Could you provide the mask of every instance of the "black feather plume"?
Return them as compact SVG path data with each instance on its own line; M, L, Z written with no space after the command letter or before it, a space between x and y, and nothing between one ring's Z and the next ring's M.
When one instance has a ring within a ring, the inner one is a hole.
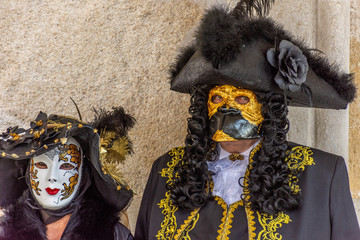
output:
M93 122L90 124L100 132L107 131L112 131L114 132L120 137L126 136L129 129L133 127L135 123L135 119L130 115L124 112L126 111L121 107L114 107L113 106L112 111L108 111L102 108L98 109L93 108L95 115Z
M236 18L239 19L246 17L251 17L254 13L254 12L259 16L266 16L275 0L243 0L239 1L235 8L234 7L233 13Z

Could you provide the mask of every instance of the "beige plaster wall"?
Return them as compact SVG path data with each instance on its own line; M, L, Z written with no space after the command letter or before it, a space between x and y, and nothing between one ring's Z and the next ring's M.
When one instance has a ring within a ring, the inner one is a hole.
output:
M350 105L350 127L349 150L349 172L350 182L352 193L354 198L354 202L358 212L360 212L360 168L359 164L360 150L359 146L360 140L360 100L358 97L355 102ZM355 81L359 89L360 83L360 14L359 16L360 8L360 2L356 0L351 0L351 25L350 54L350 66L351 72L355 72ZM358 219L360 223L360 214L358 214Z
M76 110L69 98L72 97L78 104L84 119L90 120L92 115L90 110L91 106L109 108L116 105L123 105L137 120L137 124L130 133L134 146L135 153L121 166L130 184L138 194L128 210L132 229L134 229L138 209L143 190L152 162L170 148L184 144L189 97L169 90L167 69L176 55L177 49L189 42L204 9L215 3L235 4L235 0L91 0L87 1L81 0L16 0L12 1L0 0L0 131L11 125L19 125L27 127L29 120L34 118L40 110L47 112L76 116ZM344 68L348 67L349 51L349 28L350 0L314 0L308 1L282 0L275 4L271 15L279 20L287 29L306 40L310 46L319 48L329 55L332 61L338 61ZM290 116L291 125L290 140L317 147L343 155L347 158L348 144L348 111L334 112L292 108ZM341 127L337 127L338 121L342 122Z

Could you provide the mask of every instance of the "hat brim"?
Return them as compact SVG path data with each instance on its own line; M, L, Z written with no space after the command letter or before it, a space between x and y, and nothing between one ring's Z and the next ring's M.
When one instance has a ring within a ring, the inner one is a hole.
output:
M269 92L273 92L284 93L284 90L280 89L274 81L275 71L266 60L266 52L271 46L264 41L253 41L252 43L243 47L240 53L236 56L236 60L230 62L219 66L218 68L214 68L211 62L207 61L199 49L197 50L177 75L171 82L171 90L186 93L191 93L195 86L200 84L217 85L230 85L244 88L252 90L261 96ZM317 76L310 67L307 74L306 86L310 86L312 94L311 99L306 92L301 90L294 92L287 92L287 96L289 100L289 105L293 106L336 109L346 109L348 102L344 99L325 81Z

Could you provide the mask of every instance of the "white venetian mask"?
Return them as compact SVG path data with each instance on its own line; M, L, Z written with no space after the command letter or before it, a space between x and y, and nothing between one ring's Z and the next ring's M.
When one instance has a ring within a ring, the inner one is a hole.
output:
M82 151L79 143L73 138L69 138L66 143L55 148L41 155L33 157L30 162L30 182L31 190L36 201L44 208L50 210L55 210L60 209L70 204L76 195L79 187L82 173L82 169L81 165L83 160Z

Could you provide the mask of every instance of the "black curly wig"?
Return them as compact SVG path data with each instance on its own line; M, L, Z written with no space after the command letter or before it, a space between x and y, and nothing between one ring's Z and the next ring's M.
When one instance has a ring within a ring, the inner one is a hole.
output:
M262 111L264 118L260 131L262 136L262 148L253 156L253 162L249 165L250 173L247 180L248 184L244 188L244 192L249 193L241 197L247 203L251 203L252 209L260 212L272 214L285 210L296 209L300 204L301 195L292 193L289 183L289 175L295 176L298 174L290 169L285 161L289 149L286 137L289 126L289 122L287 118L288 110L283 95L276 93L269 93L259 101L263 104ZM211 181L211 172L208 171L208 167L206 161L216 160L217 152L214 148L215 143L209 136L209 123L207 106L208 94L213 85L201 85L196 87L194 91L191 95L191 104L189 110L191 116L188 120L188 132L185 143L186 143L184 157L174 169L173 176L174 181L166 185L171 192L171 199L176 206L185 209L192 209L204 206L213 197L209 191L209 184Z
M251 204L252 208L261 212L272 214L285 210L291 210L300 206L301 193L294 194L291 190L291 186L289 183L289 176L298 176L297 170L291 170L285 160L290 151L286 137L289 127L289 122L287 118L288 110L284 96L278 93L269 93L259 101L263 104L262 113L264 120L261 127L262 145L261 149L257 152L248 168L250 173L246 180L249 184L244 187L244 192L249 193L241 197L246 203Z

